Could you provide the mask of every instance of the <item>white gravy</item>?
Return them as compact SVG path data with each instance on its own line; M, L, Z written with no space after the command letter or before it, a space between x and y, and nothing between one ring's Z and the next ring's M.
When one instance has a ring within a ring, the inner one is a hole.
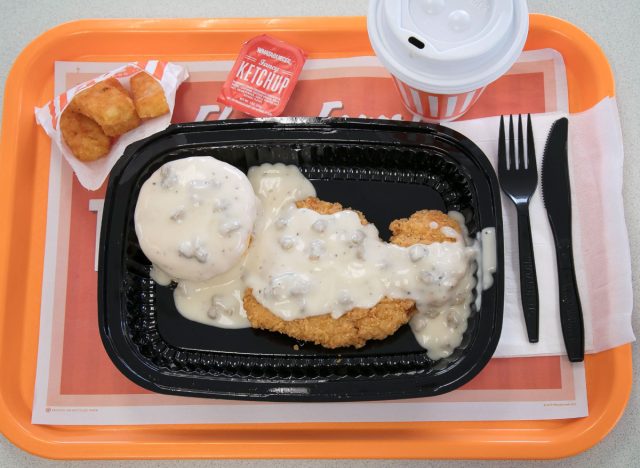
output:
M236 258L234 268L205 282L179 280L174 295L176 307L185 318L215 326L233 328L250 326L242 305L242 295L249 286L259 302L286 321L330 313L335 319L355 307L372 307L384 297L415 300L418 311L409 323L416 339L432 359L447 357L460 345L467 323L475 280L475 265L485 265L490 269L478 272L479 286L488 287L491 265L495 271L495 259L486 258L476 242L448 227L441 227L444 234L454 238L455 242L419 244L406 248L383 242L374 224L362 225L356 212L346 210L330 215L322 215L311 210L295 208L295 201L316 195L313 186L294 166L264 164L250 169L248 178L260 202L251 244L242 259ZM151 276L161 284L166 284L171 275L166 275L154 264ZM450 213L464 229L464 221L459 213Z

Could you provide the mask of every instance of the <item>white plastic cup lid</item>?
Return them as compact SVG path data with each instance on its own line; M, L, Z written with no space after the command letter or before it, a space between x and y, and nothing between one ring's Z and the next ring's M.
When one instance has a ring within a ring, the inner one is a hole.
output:
M410 86L430 93L447 94L463 93L486 86L506 72L518 58L524 46L528 31L528 9L526 0L370 0L367 23L369 37L375 53L388 70L399 79Z

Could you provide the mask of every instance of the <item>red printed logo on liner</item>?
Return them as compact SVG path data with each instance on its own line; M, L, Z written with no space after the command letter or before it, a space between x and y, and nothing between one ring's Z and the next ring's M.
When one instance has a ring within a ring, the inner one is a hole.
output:
M304 51L283 41L271 37L267 35L262 35L249 40L244 44L236 61L222 88L217 100L222 103L255 117L278 116L283 112L296 84L306 58Z

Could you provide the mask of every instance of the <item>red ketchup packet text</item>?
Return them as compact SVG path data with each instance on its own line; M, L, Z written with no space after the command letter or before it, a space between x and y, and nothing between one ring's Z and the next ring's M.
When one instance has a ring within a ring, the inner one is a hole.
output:
M277 116L282 113L292 93L306 59L304 51L299 48L267 35L262 35L249 40L244 44L236 61L227 78L218 97L218 101L240 111L256 117Z

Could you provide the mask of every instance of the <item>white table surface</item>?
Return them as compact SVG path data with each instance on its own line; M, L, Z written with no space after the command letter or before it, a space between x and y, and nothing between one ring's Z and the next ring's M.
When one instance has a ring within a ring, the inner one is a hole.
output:
M81 18L150 17L207 17L365 15L367 0L146 0L64 0L40 2L32 0L0 0L0 11L3 17L0 32L0 87L4 89L5 80L15 58L30 41L46 30L61 23ZM603 1L599 0L529 0L530 11L544 13L564 18L585 30L601 45L614 70L617 98L620 110L626 155L624 189L625 209L630 237L633 272L637 272L640 265L640 200L635 189L640 183L640 96L638 81L640 77L640 35L632 32L640 26L640 2L636 0ZM260 466L297 467L414 466L465 467L470 463L462 461L342 461L285 460L267 461L118 461L77 462L44 460L25 453L0 436L0 468L19 467L166 467L247 467ZM547 462L522 462L521 465L560 466L598 466L615 467L640 466L640 393L635 385L628 406L619 423L603 441L578 456L563 460ZM514 466L512 461L496 462L474 462L478 466ZM637 298L640 291L640 280L634 273L634 293ZM640 332L640 321L635 310L634 327L636 335ZM638 380L640 367L637 358L634 363L634 380ZM637 356L638 346L633 344L634 356Z

